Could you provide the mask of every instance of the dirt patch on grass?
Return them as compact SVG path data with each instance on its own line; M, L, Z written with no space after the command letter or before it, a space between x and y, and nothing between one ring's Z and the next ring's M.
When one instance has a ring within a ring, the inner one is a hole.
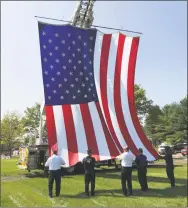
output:
M177 154L173 155L173 157L174 165L178 166L182 166L187 165L187 157L183 156L179 153L180 154ZM150 166L166 166L165 161L162 159L158 160L160 161L156 161Z
M187 158L181 158L183 159L175 158L174 159L174 164L177 165L187 165Z
M1 181L4 182L12 181L21 180L27 179L27 177L25 176L1 176Z

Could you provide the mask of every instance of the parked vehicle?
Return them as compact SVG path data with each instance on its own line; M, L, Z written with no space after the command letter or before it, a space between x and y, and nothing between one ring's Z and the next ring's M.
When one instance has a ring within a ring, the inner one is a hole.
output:
M187 148L187 143L179 143L173 146L175 153L181 153L181 150L185 148L186 146Z
M174 150L172 146L167 144L161 144L158 148L158 153L162 155L166 154L165 153L165 147L167 147L167 146L171 148L172 153L174 154Z
M184 156L188 155L188 147L184 147L181 151L181 154Z
M40 169L45 171L47 170L44 165L48 158L49 157L48 144L43 144L45 145L36 145L25 147L27 146L20 147L19 152L19 159L17 165L19 169L23 169L28 170L29 173L32 170ZM62 167L62 174L68 174L79 173L83 173L84 171L83 164L80 162L79 161L76 165L69 167ZM118 166L115 159L109 159L111 160L97 161L96 163L96 167L105 166L109 166L107 167L113 166L116 168L118 168Z

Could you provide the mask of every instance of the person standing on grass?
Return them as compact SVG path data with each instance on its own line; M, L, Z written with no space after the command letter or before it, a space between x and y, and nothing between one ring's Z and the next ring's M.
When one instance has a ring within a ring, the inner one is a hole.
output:
M146 173L147 175L147 162L148 164L147 158L143 153L143 152L142 148L139 148L139 151L140 155L138 156L136 156L135 162L137 166L138 174L138 178L141 188L142 191L147 191L148 189L147 178Z
M175 183L174 170L174 166L173 161L172 152L169 146L166 146L165 149L165 156L161 156L161 158L165 160L166 164L166 169L167 177L169 178L171 185L172 188L175 187Z
M49 193L49 197L52 198L52 195L53 183L55 179L56 187L56 196L58 196L60 195L61 181L61 165L65 165L65 161L61 157L57 155L57 151L55 150L53 150L53 155L50 157L48 159L45 164L45 167L49 167L49 178L48 187Z
M95 163L96 162L94 157L92 157L92 152L89 148L89 150L87 150L88 156L84 158L82 162L83 162L85 174L85 195L89 196L89 184L91 181L91 193L92 197L95 193L94 191L95 191Z
M121 178L122 190L124 195L127 196L133 195L132 188L132 166L134 159L134 157L132 153L131 154L128 147L127 147L125 148L124 149L124 153L117 157L117 159L121 160ZM126 184L128 187L128 193L127 191Z

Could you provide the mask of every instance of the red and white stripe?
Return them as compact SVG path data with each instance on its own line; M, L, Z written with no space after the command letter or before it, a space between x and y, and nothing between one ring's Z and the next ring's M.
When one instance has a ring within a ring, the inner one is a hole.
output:
M82 160L87 154L87 148L91 149L96 160L104 160L113 158L119 155L122 151L123 147L128 146L134 155L138 155L138 148L143 148L145 154L149 160L154 160L158 155L150 142L145 136L137 116L134 98L134 77L136 60L139 38L127 37L124 35L119 33L115 34L104 34L98 31L96 38L94 57L94 76L99 102L92 102L85 104L54 106L46 106L46 119L48 134L48 138L50 150L57 146L58 150L58 154L62 156L66 162L67 166L71 166Z
M120 154L109 132L103 117L102 112L100 108L99 103L91 102L86 104L55 106L46 106L46 120L48 132L48 138L50 150L51 149L58 147L58 154L62 156L66 162L67 166L71 166L82 160L87 154L87 149L90 148L91 149L96 160L104 160L113 158Z
M134 99L134 77L136 60L139 41L139 37L128 37L120 33L114 34L104 34L100 32L97 32L96 42L95 46L94 63L94 70L95 82L99 99L99 102L101 106L102 112L109 130L117 146L121 145L121 147L129 146L131 150L134 155L138 154L138 148L143 148L145 154L149 160L153 160L159 156L156 151L153 147L151 143L146 137L139 122L137 115L136 110Z

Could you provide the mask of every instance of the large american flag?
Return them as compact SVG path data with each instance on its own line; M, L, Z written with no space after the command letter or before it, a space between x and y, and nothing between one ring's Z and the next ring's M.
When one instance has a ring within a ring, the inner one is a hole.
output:
M97 161L110 159L115 157L122 153L124 147L128 146L134 155L138 155L138 148L143 148L145 154L149 160L154 160L158 155L150 142L146 137L139 122L136 111L134 96L134 80L135 68L139 39L138 37L130 37L120 33L110 34L105 34L95 29L85 29L76 27L69 25L53 25L39 22L39 33L41 56L45 101L46 121L48 136L49 151L57 147L59 154L65 159L67 166L71 166L82 160L87 154L87 149L90 148Z

